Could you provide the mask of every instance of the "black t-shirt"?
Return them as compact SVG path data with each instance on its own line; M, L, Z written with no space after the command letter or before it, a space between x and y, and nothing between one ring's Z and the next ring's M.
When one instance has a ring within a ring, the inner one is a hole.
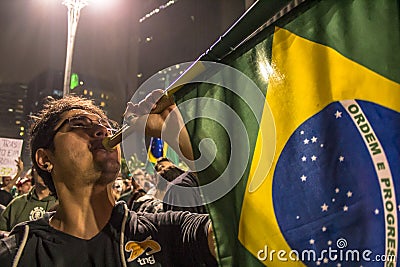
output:
M13 198L12 194L6 191L7 190L0 189L0 204L6 206L11 202Z
M106 226L95 236L89 240L80 239L52 228L48 223L49 215L37 221L24 223L16 227L8 239L15 237L17 245L23 243L22 238L26 232L26 226L29 226L28 238L19 260L19 266L122 266L123 260L129 266L217 266L216 260L209 254L207 239L207 231L209 224L208 215L191 214L187 212L166 212L155 214L128 212L125 205L118 204L114 209L110 220ZM0 266L10 266L17 253L15 246L10 246L10 241L0 240Z
M47 230L46 238L44 239L34 234L25 247L19 266L63 266L67 267L71 266L122 266L118 249L118 240L114 240L111 230L110 224L107 224L102 231L92 238L88 240L81 239L62 232L50 227Z

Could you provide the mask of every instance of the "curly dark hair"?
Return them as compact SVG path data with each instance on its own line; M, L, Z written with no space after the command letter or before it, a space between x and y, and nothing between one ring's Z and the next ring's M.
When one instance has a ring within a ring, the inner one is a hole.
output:
M31 116L32 122L30 130L30 138L31 160L38 173L43 179L44 182L53 194L57 197L57 193L50 173L41 169L36 162L36 151L40 148L49 149L54 152L55 149L53 140L56 133L54 130L55 126L59 123L61 116L64 112L74 109L79 109L88 111L98 115L103 118L107 118L103 110L96 106L92 100L72 95L56 100L51 97L47 98L43 108L37 115Z

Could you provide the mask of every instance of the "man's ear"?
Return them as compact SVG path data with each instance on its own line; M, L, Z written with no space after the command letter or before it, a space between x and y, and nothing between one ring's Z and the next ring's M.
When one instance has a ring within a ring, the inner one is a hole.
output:
M36 151L35 156L35 158L39 168L45 171L51 172L53 166L50 159L50 152L48 149L40 148Z

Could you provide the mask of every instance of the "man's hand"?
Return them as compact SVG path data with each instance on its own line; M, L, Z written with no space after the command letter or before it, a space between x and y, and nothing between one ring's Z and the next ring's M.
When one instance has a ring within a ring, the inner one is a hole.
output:
M172 97L167 97L161 89L157 89L147 95L145 99L141 101L137 104L133 104L132 102L128 102L127 108L124 115L129 125L135 124L140 117L148 115L146 123L146 135L154 137L161 137L161 132L162 132L165 121L171 112L176 106L173 101Z
M129 125L135 125L134 128L144 129L147 136L162 138L165 141L190 165L190 163L193 159L193 153L188 133L181 115L172 97L167 97L162 89L158 89L147 95L145 99L136 104L129 102L126 110L124 116Z
M18 179L22 173L24 168L24 166L23 162L19 156L18 160L15 160L17 167L17 172L10 182L6 187L8 190L9 192L12 188L16 183Z

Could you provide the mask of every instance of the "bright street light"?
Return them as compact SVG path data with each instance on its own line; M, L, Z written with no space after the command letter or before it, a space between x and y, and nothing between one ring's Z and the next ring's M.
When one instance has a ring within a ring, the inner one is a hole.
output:
M64 78L63 92L63 96L69 95L70 82L73 52L75 37L77 28L80 14L80 10L88 4L89 0L64 0L62 4L68 7L68 34L67 45L66 60Z

